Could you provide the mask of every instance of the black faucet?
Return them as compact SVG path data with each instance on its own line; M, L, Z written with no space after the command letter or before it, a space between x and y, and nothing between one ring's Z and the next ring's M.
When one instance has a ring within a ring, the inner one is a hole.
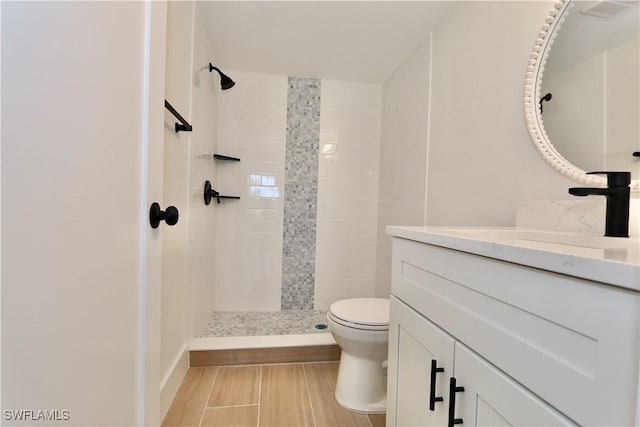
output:
M628 231L629 217L630 194L631 172L589 172L586 174L602 174L607 176L607 188L585 188L579 187L573 188L569 188L569 193L576 196L601 195L606 197L606 209L605 236L616 237L629 237Z

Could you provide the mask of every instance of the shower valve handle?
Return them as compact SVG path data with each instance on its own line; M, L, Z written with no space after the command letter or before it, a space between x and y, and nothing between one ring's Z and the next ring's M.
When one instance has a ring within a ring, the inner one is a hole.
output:
M204 201L205 205L209 205L211 201L212 197L217 199L217 203L220 203L220 196L219 192L218 192L212 188L210 181L206 180L204 187Z

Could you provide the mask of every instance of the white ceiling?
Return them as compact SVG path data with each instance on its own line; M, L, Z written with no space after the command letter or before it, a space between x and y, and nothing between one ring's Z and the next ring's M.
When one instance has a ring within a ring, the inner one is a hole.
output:
M211 61L223 70L234 70L304 77L326 78L371 83L382 83L423 42L438 24L456 5L456 1L263 1L199 1L198 6L211 42L218 56Z

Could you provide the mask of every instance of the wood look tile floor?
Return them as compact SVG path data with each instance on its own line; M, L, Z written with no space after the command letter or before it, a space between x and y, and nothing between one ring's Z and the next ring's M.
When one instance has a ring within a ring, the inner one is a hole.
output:
M385 414L364 414L352 412L343 408L335 401L334 392L339 362L311 363L190 368L161 426L206 427L212 426L305 427L338 426L351 427L385 427Z

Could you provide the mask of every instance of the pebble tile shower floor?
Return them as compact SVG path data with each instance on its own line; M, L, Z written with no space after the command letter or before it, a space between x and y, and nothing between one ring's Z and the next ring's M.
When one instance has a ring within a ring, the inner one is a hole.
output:
M320 310L285 310L281 311L240 312L236 311L216 311L211 314L200 337L203 338L237 336L256 336L302 334L317 333L328 333L326 315L326 311ZM325 325L319 328L315 325Z

